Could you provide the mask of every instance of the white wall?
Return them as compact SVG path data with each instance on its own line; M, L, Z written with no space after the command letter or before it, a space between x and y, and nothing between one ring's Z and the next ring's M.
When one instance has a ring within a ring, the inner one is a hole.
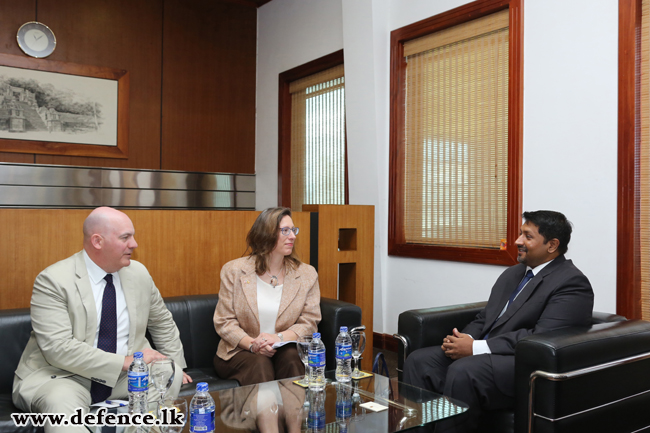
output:
M376 332L391 333L397 331L397 314L408 309L485 300L495 279L505 268L497 266L393 257L387 255L388 171L389 50L390 31L466 3L460 0L274 0L259 9L256 168L258 210L277 204L277 82L279 73L342 48L345 53L350 195L351 204L375 204L376 224L374 326ZM596 296L596 310L615 312L616 226L617 89L617 2L600 0L524 0L524 210L550 209L562 211L576 226L568 255L592 282Z
M277 175L278 143L278 74L343 48L342 15L341 3L337 0L274 0L258 9L258 49L256 103L256 208L261 210L278 204L278 179Z

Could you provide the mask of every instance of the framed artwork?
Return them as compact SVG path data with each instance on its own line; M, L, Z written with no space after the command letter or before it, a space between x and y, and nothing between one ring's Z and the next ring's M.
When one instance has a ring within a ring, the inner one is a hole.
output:
M94 157L128 158L129 76L127 71L109 68L30 58L5 54L0 54L0 151L10 152Z

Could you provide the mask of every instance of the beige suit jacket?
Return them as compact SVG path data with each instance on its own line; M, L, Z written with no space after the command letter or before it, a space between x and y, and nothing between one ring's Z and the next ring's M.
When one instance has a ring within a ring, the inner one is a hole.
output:
M221 281L219 297L214 316L215 331L222 337L216 354L226 361L242 350L237 344L247 335L255 339L260 334L260 327L257 300L257 284L254 257L246 257L227 262L221 270ZM275 332L281 332L292 329L297 335L310 335L317 330L317 326L321 319L320 306L320 294L317 271L311 266L303 263L296 270L287 270L284 281L282 294L275 326Z
M98 326L96 306L82 252L80 252L47 268L38 275L35 281L31 301L31 318L33 330L15 373L13 392L14 404L24 410L29 410L36 391L49 379L78 375L114 387L122 370L124 356L109 353L93 347L96 331ZM130 323L128 343L128 355L151 346L144 336L148 328L158 350L170 356L182 368L186 367L183 350L176 325L160 294L146 268L139 262L132 260L130 266L121 269L118 273L126 301Z

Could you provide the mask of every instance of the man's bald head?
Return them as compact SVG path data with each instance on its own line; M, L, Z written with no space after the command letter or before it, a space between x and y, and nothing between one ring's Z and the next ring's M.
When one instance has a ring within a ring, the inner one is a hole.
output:
M84 240L89 239L94 234L105 234L110 226L113 219L118 218L129 217L122 212L109 207L100 207L93 210L89 215L84 222L83 227Z
M129 265L132 251L137 247L134 237L134 229L131 220L125 213L109 207L100 207L93 210L83 223L84 248L91 260L108 273L116 272L121 268Z

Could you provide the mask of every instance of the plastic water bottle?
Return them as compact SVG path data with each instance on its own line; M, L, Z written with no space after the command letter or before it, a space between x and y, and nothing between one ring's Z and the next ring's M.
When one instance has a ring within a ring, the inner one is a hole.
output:
M308 349L309 383L309 389L317 391L324 389L326 384L325 377L325 368L326 364L325 351L325 347L321 339L321 333L314 333Z
M321 433L325 432L326 423L325 400L326 397L324 389L319 391L310 392L310 403L307 422L307 433Z
M336 353L336 367L335 376L337 382L349 382L351 379L352 368L351 370L352 348L352 341L346 326L340 326L340 332L335 341Z
M197 390L191 401L189 410L190 414L190 432L195 433L212 433L215 429L215 403L212 397L208 392L208 384L205 382L199 382L196 387Z
M348 384L343 385L339 384L337 387L336 414L336 422L339 428L339 433L346 433L350 424L352 407L351 389Z
M144 361L142 352L134 352L134 359L130 366L127 374L128 390L129 403L128 408L129 413L148 413L148 396L149 374L148 367Z

